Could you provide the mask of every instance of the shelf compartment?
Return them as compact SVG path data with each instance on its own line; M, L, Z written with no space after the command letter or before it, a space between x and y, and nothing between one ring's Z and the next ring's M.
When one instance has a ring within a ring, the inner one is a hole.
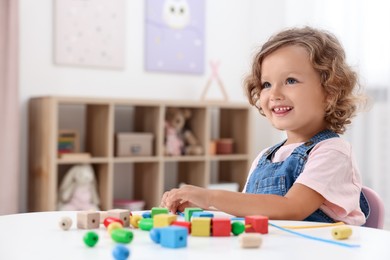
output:
M153 135L152 144L152 156L155 156L161 152L158 143L161 142L161 134L159 130L163 127L160 121L160 112L161 110L159 106L141 105L118 104L114 106L114 134L121 133L149 133ZM116 136L113 137L116 139Z
M239 192L243 189L246 182L248 171L248 160L218 160L210 162L211 166L210 181L211 184L218 183L231 183L231 182L239 184Z
M145 201L145 208L151 208L157 206L159 206L161 197L163 192L162 189L162 174L160 174L160 163L156 162L139 162L129 163L114 163L114 185L116 188L113 192L113 197L117 199L136 200L141 200Z
M202 187L207 187L209 177L208 176L208 172L205 161L189 161L185 162L183 161L181 162L165 162L165 175L164 191L170 190L170 189L179 187L179 185L184 184L188 184L197 186Z
M62 130L75 130L80 138L78 138L80 150L74 152L84 152L89 153L93 157L107 157L110 151L109 134L110 116L109 118L110 106L107 104L92 104L62 103L58 105L58 133Z
M105 163L94 163L90 165L93 167L93 168L97 185L97 191L99 196L100 202L99 206L101 210L107 210L112 208L112 203L110 198L112 198L111 192L112 186L112 178L110 174L109 168L109 164ZM62 164L57 166L57 176L56 180L58 193L60 188L61 183L64 178L69 170L76 164ZM54 199L52 205L53 210L57 210L58 198L59 194L55 193Z

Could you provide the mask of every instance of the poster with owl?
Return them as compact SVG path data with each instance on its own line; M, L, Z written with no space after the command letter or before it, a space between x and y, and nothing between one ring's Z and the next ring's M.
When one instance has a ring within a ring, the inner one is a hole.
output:
M198 74L203 74L204 70L204 62L205 42L204 38L205 22L205 0L146 0L146 6L145 25L146 29L145 36L145 67L146 71Z

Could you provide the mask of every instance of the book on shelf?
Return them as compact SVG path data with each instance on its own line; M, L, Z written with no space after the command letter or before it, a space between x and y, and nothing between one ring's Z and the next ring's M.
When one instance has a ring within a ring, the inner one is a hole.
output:
M60 158L66 160L80 160L89 159L91 158L91 154L89 153L62 153L61 155L60 153Z

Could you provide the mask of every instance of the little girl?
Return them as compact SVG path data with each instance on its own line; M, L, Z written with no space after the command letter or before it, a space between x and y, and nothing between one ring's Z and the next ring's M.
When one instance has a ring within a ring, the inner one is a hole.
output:
M357 75L346 63L344 50L338 40L331 33L306 27L285 30L271 37L263 46L254 59L251 73L245 80L245 91L251 105L255 106L270 122L275 128L285 131L287 136L286 140L261 152L253 162L243 193L218 190L210 190L189 185L163 193L161 204L172 212L183 211L185 207L200 207L206 209L216 209L236 216L265 215L271 219L302 220L325 222L343 221L348 224L361 225L365 223L365 216L369 210L367 202L361 191L361 179L349 144L337 135L344 133L346 125L350 123L360 101L354 92L357 82Z

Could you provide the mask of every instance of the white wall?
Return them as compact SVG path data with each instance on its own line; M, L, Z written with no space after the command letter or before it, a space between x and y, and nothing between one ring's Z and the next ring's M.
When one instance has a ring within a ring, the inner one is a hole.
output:
M211 72L207 63L205 75L198 76L181 74L154 73L144 72L144 0L127 0L126 49L125 69L121 70L109 70L93 68L62 66L54 65L53 60L53 0L32 1L28 0L20 0L20 100L22 120L21 146L21 199L21 210L26 211L27 189L27 128L27 105L28 99L35 96L54 95L156 99L180 100L185 99L198 100L201 94L207 79ZM232 101L245 101L241 87L244 74L248 71L251 57L255 47L284 24L284 0L270 2L253 0L206 0L206 63L210 60L221 60L219 72L229 97ZM253 119L254 133L254 139L253 154L273 142L274 135L269 126L259 115L254 113Z

